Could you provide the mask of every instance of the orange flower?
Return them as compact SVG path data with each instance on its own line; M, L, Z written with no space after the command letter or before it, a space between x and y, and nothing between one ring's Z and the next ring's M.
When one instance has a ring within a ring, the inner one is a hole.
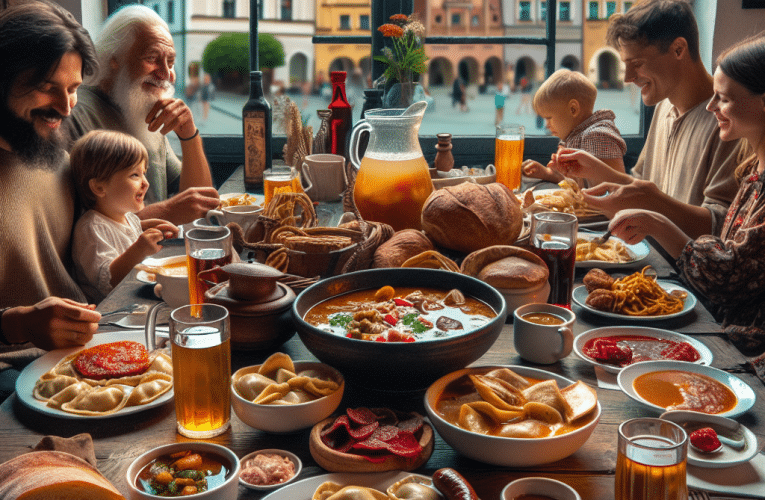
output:
M401 27L391 24L384 24L377 29L386 37L393 37L398 38L403 37L404 31Z
M389 20L398 25L400 25L406 23L409 19L407 15L401 14L397 14L390 16Z

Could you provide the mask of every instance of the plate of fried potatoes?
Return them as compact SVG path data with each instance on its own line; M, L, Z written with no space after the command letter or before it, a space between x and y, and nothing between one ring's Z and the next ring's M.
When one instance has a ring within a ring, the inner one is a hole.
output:
M600 245L592 241L604 233L579 232L577 236L576 267L585 268L591 268L595 267L604 268L630 267L640 265L648 256L651 248L645 240L633 245L627 244L622 240L613 236L608 239L604 244Z

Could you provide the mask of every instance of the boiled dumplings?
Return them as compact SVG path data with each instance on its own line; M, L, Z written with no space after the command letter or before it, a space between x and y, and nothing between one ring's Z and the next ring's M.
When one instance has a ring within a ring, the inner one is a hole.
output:
M163 352L159 351L152 354L152 360L146 372L136 375L96 380L85 377L78 373L72 364L79 352L69 355L39 378L32 393L36 399L46 402L46 406L79 415L92 416L100 416L112 414L126 407L143 405L155 400L172 388L172 360Z
M255 404L284 405L305 403L331 394L339 388L338 383L333 380L328 380L325 375L309 370L297 373L294 364L288 355L281 353L275 353L266 360L262 365L240 370L236 375L234 381L234 388L241 397Z
M318 487L312 496L312 500L443 500L443 496L432 486L432 481L423 477L411 475L389 486L385 493L373 488L356 485L343 485L330 481L325 482Z

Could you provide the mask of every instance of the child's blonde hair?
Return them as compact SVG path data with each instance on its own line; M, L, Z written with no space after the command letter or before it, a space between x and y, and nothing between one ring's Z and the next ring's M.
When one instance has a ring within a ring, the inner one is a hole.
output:
M582 73L563 68L556 71L546 80L544 81L535 94L533 100L533 108L539 115L539 108L554 102L563 102L567 103L572 99L578 100L580 106L587 114L591 114L594 107L597 96L597 89L593 83Z
M148 152L141 142L129 135L120 132L104 130L94 130L83 136L74 143L70 155L70 164L75 185L79 196L85 208L92 208L95 204L97 199L90 187L89 183L91 179L106 181L118 172L132 167L141 162L148 163Z

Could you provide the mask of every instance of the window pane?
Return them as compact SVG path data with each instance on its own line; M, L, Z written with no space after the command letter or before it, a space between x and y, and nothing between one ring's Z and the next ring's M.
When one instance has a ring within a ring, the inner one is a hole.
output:
M530 2L526 1L520 1L519 4L519 20L526 21L531 20L531 7Z
M571 15L570 2L560 2L559 21L571 21Z
M606 17L608 18L613 14L615 13L616 9L616 2L614 1L610 1L606 3Z
M540 3L540 15L539 19L543 22L546 18L547 3L543 1L543 2Z
M341 15L340 18L340 29L343 30L349 30L351 29L350 16L348 15Z
M589 13L588 18L591 19L597 19L598 17L599 4L600 3L591 1L590 3L589 1Z
M457 13L451 15L453 16L451 17L453 26L459 26L461 23L461 15Z
M361 15L360 18L360 29L365 30L370 30L370 16L368 15Z
M623 12L625 12L629 10L632 7L633 3L634 2L624 2L624 8Z

